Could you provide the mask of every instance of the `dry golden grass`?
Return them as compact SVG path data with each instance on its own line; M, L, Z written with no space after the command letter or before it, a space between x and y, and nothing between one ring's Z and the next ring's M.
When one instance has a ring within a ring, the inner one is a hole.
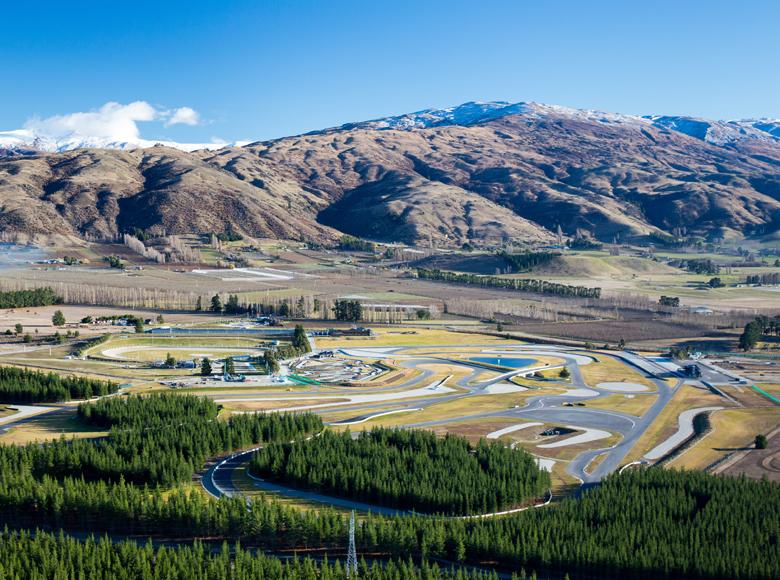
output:
M565 471L568 464L567 462L556 461L551 471L551 478L553 498L555 500L563 497L570 496L574 493L579 486L580 482L578 479L570 475Z
M712 431L690 448L669 463L670 467L693 469L703 469L728 453L745 447L752 443L756 435L760 433L767 433L780 424L780 407L768 408L725 409L711 414Z
M212 386L201 386L172 389L178 392L216 397L223 395L250 395L254 394L268 396L280 395L278 396L292 395L300 391L307 391L311 390L311 386L295 385L264 385L236 386L239 384L231 384L231 386L219 386L218 382ZM320 389L324 389L321 385Z
M545 444L564 439L564 437L539 437L535 442L534 447L527 443L520 442L519 445L534 453L543 454L547 457L558 460L567 461L572 460L585 451L611 447L615 445L622 439L621 435L612 433L609 437L593 441L572 445L554 448L539 448L535 445ZM538 428L542 430L555 424L549 424ZM570 435L566 435L565 438L573 437L579 434L575 433Z
M404 368L393 368L389 372L364 382L354 382L349 384L353 387L384 387L402 383L407 381L420 373L416 369ZM395 361L381 361L388 366L395 367Z
M449 424L433 426L426 429L435 433L440 436L450 433L459 435L467 438L472 442L476 442L480 439L485 437L492 432L502 428L517 424L520 421L509 419L502 417L491 418L474 419L465 421L455 421Z
M257 488L251 478L247 476L245 467L240 467L233 471L233 483L241 492L245 496L255 500L261 500L277 502L285 506L307 511L318 513L325 509L332 511L334 510L346 514L351 510L337 506L327 505L319 502L309 501L279 493L261 490Z
M399 327L372 327L376 336L372 337L340 337L336 338L322 337L317 339L317 346L324 349L331 348L347 348L395 346L417 346L458 345L467 346L475 344L519 344L519 342L492 336L448 331L444 329L411 328L398 326ZM401 334L401 332L413 332L413 334Z
M313 405L335 403L344 403L349 402L349 399L341 398L329 398L325 399L307 398L294 398L296 399L270 401L238 402L233 403L229 402L221 403L226 411L259 411L285 409Z
M390 415L366 422L370 425L377 425L394 426L429 421L434 421L451 418L455 419L459 417L480 413L509 409L517 405L524 406L523 398L527 396L536 396L539 392L529 391L524 392L492 395L483 394L465 397L433 404L418 412L408 414ZM411 405L414 400L407 400Z
M319 414L323 421L326 423L343 421L357 417L374 413L380 413L388 410L387 407L376 406L378 407L365 407L358 410L350 410L346 411L336 408L331 410L327 409L323 409ZM341 430L348 427L352 430L360 430L364 424L360 423L355 425L347 426L334 425L330 427L336 430ZM375 426L375 423L369 426ZM416 413L409 413L411 415Z
M509 378L509 382L532 389L536 389L538 394L556 394L561 393L571 386L569 382L564 382L556 377L551 380L538 380L517 376ZM539 393L538 389L543 389L545 393Z
M780 398L780 384L766 383L756 383L756 387L757 386L768 393L775 396L775 397Z
M637 416L641 416L657 401L656 396L650 395L614 394L601 398L585 401L586 406L595 408L612 410Z
M602 382L630 382L645 385L655 390L655 385L639 371L610 357L601 355L597 357L598 361L587 365L580 366L581 372L586 383L591 386L595 386Z
M594 472L603 461L605 460L609 453L603 453L598 455L593 459L589 462L585 469L586 472L590 474Z
M34 418L27 422L11 428L8 432L0 435L0 443L7 444L24 444L57 439L63 436L67 438L90 438L106 436L107 431L97 431L83 424L77 420L75 410L69 410L64 412L56 412L44 414Z
M639 459L646 453L677 431L679 414L686 410L694 408L712 406L728 406L730 402L706 390L687 385L682 385L675 393L672 399L658 417L648 428L624 460L624 464Z

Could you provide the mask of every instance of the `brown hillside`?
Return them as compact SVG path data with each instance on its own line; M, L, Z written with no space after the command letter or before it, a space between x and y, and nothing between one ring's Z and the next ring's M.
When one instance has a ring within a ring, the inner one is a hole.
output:
M600 121L552 112L542 115L512 115L468 126L452 125L410 130L378 130L356 126L215 151L188 153L160 146L136 151L90 150L0 158L0 230L79 235L109 236L136 227L162 226L169 234L235 230L255 236L329 241L343 232L383 241L495 244L505 239L531 243L550 242L559 224L569 236L579 228L602 240L635 238L682 229L710 237L772 233L780 222L780 145L770 141L745 141L720 146L649 124Z

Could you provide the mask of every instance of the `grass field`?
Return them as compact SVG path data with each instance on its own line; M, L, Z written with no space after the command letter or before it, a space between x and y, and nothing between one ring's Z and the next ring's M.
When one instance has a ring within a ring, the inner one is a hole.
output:
M657 396L648 395L614 394L601 398L589 400L585 402L588 407L611 410L626 413L637 416L642 416L657 400Z
M537 441L533 444L523 443L519 443L519 445L536 454L540 454L558 461L564 461L569 462L583 452L589 450L607 448L614 446L623 438L620 434L612 433L609 437L589 442L549 449L545 448L538 449L537 445L559 440L559 438L546 438ZM576 436L578 433L567 436L568 437ZM559 424L550 424L551 427Z
M298 397L287 400L263 401L248 402L250 401L241 401L233 403L227 402L221 403L225 410L230 412L278 410L296 407L329 403L345 403L350 400L342 398L330 398Z
M766 434L780 423L780 407L769 408L729 409L718 411L711 414L712 431L701 440L669 463L670 467L690 469L703 469L730 452L744 448L751 444L758 433Z
M780 398L780 384L764 383L756 383L757 386L768 393L775 396L775 397Z
M74 409L47 413L33 418L29 421L20 425L10 428L7 432L0 434L0 444L24 444L49 440L57 439L63 436L68 437L83 438L100 437L108 435L107 431L97 431L83 424L76 419L76 413Z
M412 329L403 326L383 327L374 327L375 337L322 337L317 339L317 343L320 348L352 348L376 346L437 346L444 345L467 346L478 344L520 344L520 342L493 336L456 332L435 328L418 328ZM410 331L414 334L406 334Z
M277 502L285 506L308 511L312 511L316 514L324 510L335 511L347 515L351 510L312 501L308 501L298 498L288 496L280 493L265 491L258 489L246 473L246 467L240 467L233 472L233 483L245 496L255 499L262 499Z
M107 362L75 359L71 360L58 359L40 355L35 357L26 357L22 356L12 357L0 357L0 364L7 364L45 371L51 370L66 374L80 375L107 380L113 380L123 383L130 383L154 381L161 378L168 379L194 375L193 369L168 369L134 368L123 361Z
M683 384L675 393L672 399L656 420L648 428L624 460L624 464L637 460L650 450L676 432L678 427L678 416L685 410L695 408L713 406L729 406L730 404L727 400L706 390Z
M149 346L163 348L167 345L181 347L254 347L264 344L264 340L245 336L220 336L216 335L202 336L188 336L178 335L174 336L158 335L142 335L131 334L127 335L115 335L105 342L89 349L86 354L98 353L109 348L137 346Z
M430 405L421 411L407 414L389 415L370 420L364 424L371 426L377 425L388 426L402 426L406 424L449 419L456 419L460 417L487 412L504 410L512 408L516 405L524 406L523 398L527 396L536 396L538 392L528 391L523 392L492 395L483 394L464 397ZM414 400L409 400L410 404Z
M238 295L240 299L250 303L269 303L274 300L287 298L292 299L296 299L302 296L308 296L315 293L311 290L299 288L280 288L278 289L259 290L247 292L240 292Z
M588 464L585 470L591 475L598 467L608 455L607 453L603 453L598 455L592 460Z
M654 383L643 374L621 362L607 356L597 355L598 362L594 362L580 367L581 372L586 383L591 386L595 386L603 382L628 382L641 384L649 387L651 391L656 390Z
M115 360L119 362L148 362L164 361L169 354L177 360L191 360L207 357L212 360L232 356L252 355L256 356L263 353L251 347L243 348L217 347L200 347L196 346L186 347L160 345L156 347L115 347L101 351L101 355Z

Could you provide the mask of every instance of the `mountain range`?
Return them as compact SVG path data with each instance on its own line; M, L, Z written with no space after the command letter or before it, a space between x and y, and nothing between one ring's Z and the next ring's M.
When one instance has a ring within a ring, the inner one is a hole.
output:
M243 232L256 237L332 241L343 232L379 241L433 242L439 245L494 244L509 240L531 244L552 242L559 227L567 235L579 234L601 240L661 237L682 231L710 239L737 238L776 233L780 227L780 120L713 121L679 116L632 116L530 103L473 103L348 124L302 135L209 150L172 143L92 143L75 134L55 142L36 135L0 134L0 230L55 234L77 238L109 237L134 228L163 228L167 233Z

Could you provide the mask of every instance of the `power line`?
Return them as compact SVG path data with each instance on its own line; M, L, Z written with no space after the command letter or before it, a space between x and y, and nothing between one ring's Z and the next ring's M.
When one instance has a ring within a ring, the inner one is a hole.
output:
M358 569L355 538L355 513L353 509L350 516L349 533L349 545L346 568L347 577L357 577Z

